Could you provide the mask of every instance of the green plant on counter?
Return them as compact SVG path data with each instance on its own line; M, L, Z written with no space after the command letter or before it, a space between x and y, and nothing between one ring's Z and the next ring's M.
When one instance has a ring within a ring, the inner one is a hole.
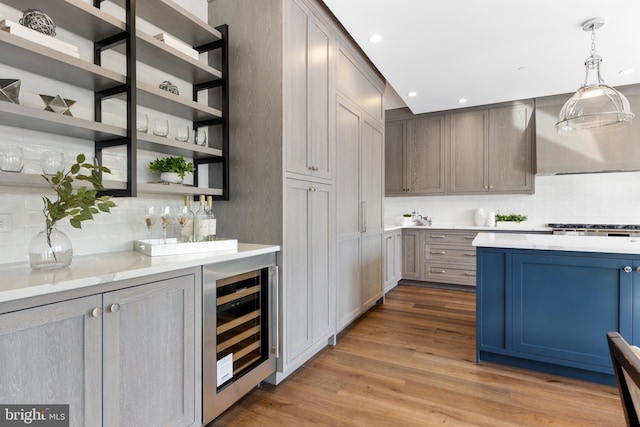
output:
M150 168L151 172L170 172L177 173L179 177L184 179L186 173L192 173L195 171L194 166L190 161L188 164L182 156L179 157L175 157L157 158L154 161L150 162Z
M525 215L515 214L502 215L498 214L495 216L495 220L501 222L523 222L527 220L529 218Z
M66 217L70 217L71 227L82 229L81 222L93 219L93 216L102 212L109 213L111 208L116 207L110 196L97 197L97 192L103 190L102 179L102 173L112 173L107 167L85 162L85 154L79 154L68 172L58 171L52 178L42 175L49 185L57 194L57 200L53 201L49 197L43 196L44 207L43 211L46 221L47 244L51 247L51 234L56 223ZM73 183L74 179L80 181L87 181L93 185L92 191L85 186L77 188L74 192ZM87 175L79 173L83 168L91 172Z

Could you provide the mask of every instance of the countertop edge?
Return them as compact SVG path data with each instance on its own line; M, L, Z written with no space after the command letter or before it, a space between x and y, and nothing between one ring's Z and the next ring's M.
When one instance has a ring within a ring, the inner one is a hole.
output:
M532 231L547 232L551 232L552 228L545 226L520 226L498 227L467 225L434 225L430 226L408 225L396 225L390 224L384 226L384 232L400 229L423 229L427 230L431 229L438 230L458 230L481 231L505 233L522 232Z
M74 258L70 267L56 270L40 271L31 270L27 263L17 263L0 265L0 303L47 295L125 280L132 279L210 264L236 260L280 251L280 246L239 243L237 251L227 251L200 253L173 256L169 255L152 257L133 251L125 251L78 256Z
M587 236L561 235L513 233L503 233L481 232L474 239L472 243L474 247L513 249L523 249L557 251L603 253L621 254L640 255L640 238L612 236Z

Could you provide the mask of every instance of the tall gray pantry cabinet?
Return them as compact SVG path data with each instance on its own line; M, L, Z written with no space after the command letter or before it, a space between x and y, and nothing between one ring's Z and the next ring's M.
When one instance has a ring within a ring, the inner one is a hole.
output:
M213 0L210 9L210 24L227 23L233 30L229 36L230 97L230 137L233 147L230 151L231 200L217 205L220 234L234 236L243 241L281 245L280 260L278 373L270 380L278 383L326 345L334 342L336 333L382 296L382 175L384 114L382 105L384 81L319 0ZM337 229L348 223L353 232L342 236L351 242L348 251L339 252ZM347 111L358 118L341 128L339 111ZM346 199L340 187L355 188L354 199ZM341 159L340 142L355 158ZM361 218L365 218L365 210L369 232L363 232ZM337 258L348 255L348 263L338 263ZM343 301L348 301L348 309L341 309Z

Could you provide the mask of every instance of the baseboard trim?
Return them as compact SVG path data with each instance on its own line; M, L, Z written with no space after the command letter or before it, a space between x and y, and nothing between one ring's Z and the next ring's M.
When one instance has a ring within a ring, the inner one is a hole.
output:
M465 292L476 292L475 286L452 284L442 283L401 279L398 284L404 285L417 286L431 288L460 291Z

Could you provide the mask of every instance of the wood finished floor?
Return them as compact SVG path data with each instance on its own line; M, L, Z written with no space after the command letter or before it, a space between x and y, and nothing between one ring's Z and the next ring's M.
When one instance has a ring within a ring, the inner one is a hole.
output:
M208 426L216 426L389 426L398 427L443 425L458 426L624 426L625 422L616 388L572 379L485 363L475 364L475 293L401 285L387 294L386 303L373 309L341 335L336 346L326 348L276 387L267 385L254 390Z

